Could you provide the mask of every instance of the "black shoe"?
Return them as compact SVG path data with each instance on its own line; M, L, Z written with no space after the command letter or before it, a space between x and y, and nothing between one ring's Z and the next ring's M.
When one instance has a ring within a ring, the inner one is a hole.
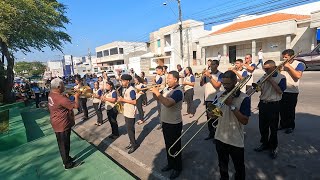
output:
M138 145L134 145L136 146L133 146L129 149L128 154L130 154L134 152L138 147Z
M293 132L293 129L291 128L287 128L285 131L286 134L289 134Z
M119 136L112 134L108 136L108 138L113 139L117 139Z
M215 139L213 138L215 137L210 135L203 140L206 140Z
M173 170L169 178L171 179L175 179L176 178L180 175L181 171Z
M88 117L84 117L83 119L82 117L82 121L85 121L89 119Z
M278 153L278 149L277 148L272 150L271 151L270 156L273 160L274 159L277 157Z
M124 148L129 149L132 147L132 144L130 144Z
M164 172L168 171L172 169L169 165L167 165L160 170L163 172Z
M268 149L268 146L264 144L261 144L260 146L254 149L254 151L259 152L263 151Z
M66 166L65 165L65 170L68 170L79 166L83 163L81 162L72 162L70 165Z

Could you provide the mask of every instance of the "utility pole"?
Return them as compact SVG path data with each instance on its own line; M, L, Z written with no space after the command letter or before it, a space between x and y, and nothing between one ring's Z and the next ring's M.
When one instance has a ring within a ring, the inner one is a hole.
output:
M180 38L180 49L182 64L184 64L184 60L183 45L183 37L182 33L183 35L182 30L183 30L182 21L182 14L180 1L182 0L177 0L178 4L179 14L179 21L180 25L179 23ZM188 61L188 66L190 66L189 63Z

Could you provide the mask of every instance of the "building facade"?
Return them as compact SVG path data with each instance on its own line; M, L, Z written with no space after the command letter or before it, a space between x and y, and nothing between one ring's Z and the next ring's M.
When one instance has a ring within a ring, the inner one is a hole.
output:
M276 61L280 61L282 51L289 48L293 49L297 52L308 52L316 46L316 36L317 28L311 27L311 15L305 15L281 13L276 13L251 19L233 23L210 34L210 35L200 38L199 45L205 49L205 55L203 61L207 59L215 59L219 51L222 56L221 60L224 64L233 63L237 58L242 58L247 54L252 54L254 62L258 60L257 54L261 48L264 54L264 59L271 59Z
M191 20L187 20L182 22L183 28L182 34L183 54L183 58L182 60L180 41L180 36L179 23L160 28L159 30L150 33L150 51L155 54L156 57L152 58L150 64L151 68L155 68L154 66L159 64L162 65L167 65L169 70L175 70L178 63L185 67L188 66L194 66L201 65L201 50L198 45L198 39L203 36L209 34L210 31L204 30L204 23L199 21ZM162 60L164 62L158 62Z
M138 51L142 51L147 52L147 43L139 42L130 42L116 41L111 43L100 46L96 48L96 57L97 57L96 61L98 66L102 67L106 67L109 69L114 70L113 66L115 65L128 64L128 60L127 55L131 53L134 53Z

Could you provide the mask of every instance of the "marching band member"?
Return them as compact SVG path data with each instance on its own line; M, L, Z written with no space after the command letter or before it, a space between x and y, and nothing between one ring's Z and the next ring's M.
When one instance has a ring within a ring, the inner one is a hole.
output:
M143 106L143 95L144 95L146 94L142 91L141 91L136 95L137 103L136 105L137 107L139 120L137 122L138 125L140 125L144 123L144 114L142 104ZM143 83L143 79L141 77L137 76L135 78L135 88L137 89L141 89L145 87Z
M56 135L58 145L60 153L65 169L70 169L76 167L81 164L73 161L75 160L69 155L70 149L70 143L71 127L75 125L73 109L77 109L79 104L79 95L77 92L74 96L76 101L72 102L65 96L61 93L65 91L63 80L59 78L56 78L51 81L51 91L49 95L48 101L48 105L50 113L50 119L52 127Z
M191 67L187 67L185 71L186 73L186 78L185 76L183 84L184 86L184 91L185 101L187 104L187 113L183 115L185 116L190 114L189 118L192 118L194 116L195 112L194 106L193 104L194 88L195 82L195 78L192 72L192 71Z
M157 74L155 78L153 79L153 83L158 85L161 84L161 88L159 89L163 89L166 85L165 77L163 75L163 67L161 66L157 66L156 68L156 72ZM160 118L161 112L161 105L159 101L157 101L157 105L159 118L159 124L157 128L159 131L161 128L161 120L160 122L161 116ZM162 93L162 90L159 92Z
M299 92L299 87L300 79L306 67L303 63L296 60L291 61L291 62L284 64L284 68L281 72L286 78L287 85L287 89L283 92L282 98L280 102L280 118L281 116L280 125L280 129L286 129L285 133L289 134L292 133L295 127L295 110L297 102L297 100ZM294 56L294 50L291 49L287 49L282 52L282 55L284 59L288 59Z
M105 102L105 107L107 111L107 116L111 126L112 132L112 134L108 136L109 138L114 139L118 138L119 137L119 133L117 119L118 112L116 108L115 109L115 104L117 100L117 94L115 90L114 84L110 81L106 83L106 90L105 94L101 98L102 101Z
M88 113L87 102L87 98L82 96L80 96L80 106L81 108L79 109L83 109L79 112L81 113L83 110L84 114L84 117L82 119L83 121L88 119ZM80 88L84 86L83 81L83 80L78 77L75 80L75 81L77 85L75 89L79 90Z
M248 76L248 72L247 70L243 68L243 60L241 59L237 59L235 62L235 67L232 69L228 69L231 70L237 75L238 82L242 80L244 77ZM246 86L244 86L241 90L242 92L246 92Z
M177 68L179 75L179 84L181 87L184 79L184 77L185 75L183 69L179 63L177 66Z
M268 149L272 150L270 155L273 159L277 157L277 148L278 144L277 133L279 120L280 106L280 102L283 93L286 88L286 80L285 76L277 72L275 72L272 76L267 79L261 86L261 92L259 106L258 104L259 110L259 128L261 137L260 141L262 144L258 147L253 150L259 152ZM263 68L266 73L264 76L268 75L273 72L276 68L276 63L272 60L267 60L264 64ZM269 135L269 129L270 131L270 138Z
M250 114L250 108L251 100L244 92L238 91L236 97L230 97L225 101L224 105L221 109L223 116L219 118L219 123L218 123L215 135L216 143L216 149L218 156L220 173L221 179L225 180L229 180L228 168L229 156L231 156L234 165L235 173L235 179L240 180L245 180L244 148L244 129L243 125L246 125L248 122ZM222 83L227 93L233 89L237 83L237 75L231 70L224 72L222 79ZM217 96L218 97L224 92L219 92Z
M208 108L208 104L212 103L213 102L216 95L220 90L221 86L223 72L222 74L218 69L219 65L219 61L217 60L210 61L211 66L210 69L212 70L206 70L203 75L200 82L200 86L204 86L204 97L206 109ZM212 125L212 124L214 121L214 119L211 119L208 123L208 127L209 133L208 137L205 138L205 140L213 139L215 134L215 129ZM207 111L207 120L209 120L211 118L209 113Z
M252 82L253 84L253 74L256 68L256 64L252 62L252 56L251 54L247 54L245 57L245 63L243 65L244 67L250 76L251 73L252 76L248 82L246 83L249 85L246 85L246 91L248 91L251 87Z
M142 70L140 77L143 79L143 84L146 85L148 84L148 80L145 76L145 74ZM143 99L143 105L146 106L148 105L147 93L146 95L145 93L141 95Z
M93 92L92 97L93 106L97 115L97 123L96 121L95 125L100 126L103 124L103 117L101 107L101 102L100 98L102 95L102 91L103 90L99 89L99 83L97 80L94 84Z
M99 89L103 91L104 93L104 82L102 77L100 75L98 78L99 85Z
M182 120L181 111L182 107L183 93L181 88L178 83L179 81L179 73L176 71L171 71L168 75L167 82L169 86L164 89L163 94L159 92L159 88L156 87L149 90L153 93L155 99L161 103L161 114L160 118L162 123L163 133L166 148L168 165L164 167L161 171L168 171L172 169L173 171L171 172L170 179L177 178L182 170L182 161L181 154L174 158L168 155L168 150L179 137L181 135L182 127ZM181 140L172 148L172 153L181 149Z
M124 103L124 109L123 114L125 118L125 121L129 138L130 140L130 144L125 148L129 149L128 153L130 154L134 152L138 147L138 145L135 138L135 126L134 128L135 122L135 116L136 106L135 108L136 102L136 92L134 87L130 86L130 82L132 78L133 77L127 74L123 74L121 77L122 83L122 87L126 89L123 92L123 97L118 97L118 102L123 103Z

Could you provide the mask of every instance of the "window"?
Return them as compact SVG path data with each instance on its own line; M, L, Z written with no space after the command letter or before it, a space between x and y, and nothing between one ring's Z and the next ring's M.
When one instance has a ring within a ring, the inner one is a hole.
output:
M102 53L102 51L98 51L100 52L97 52L97 58L99 58L103 56Z
M157 46L158 48L161 47L161 42L159 38L157 41Z
M193 51L193 59L198 59L196 58L197 52L198 51Z
M123 48L119 48L119 54L124 54Z
M104 56L109 56L109 50L104 50L103 53Z
M111 49L110 50L110 55L118 54L118 48L113 48Z

